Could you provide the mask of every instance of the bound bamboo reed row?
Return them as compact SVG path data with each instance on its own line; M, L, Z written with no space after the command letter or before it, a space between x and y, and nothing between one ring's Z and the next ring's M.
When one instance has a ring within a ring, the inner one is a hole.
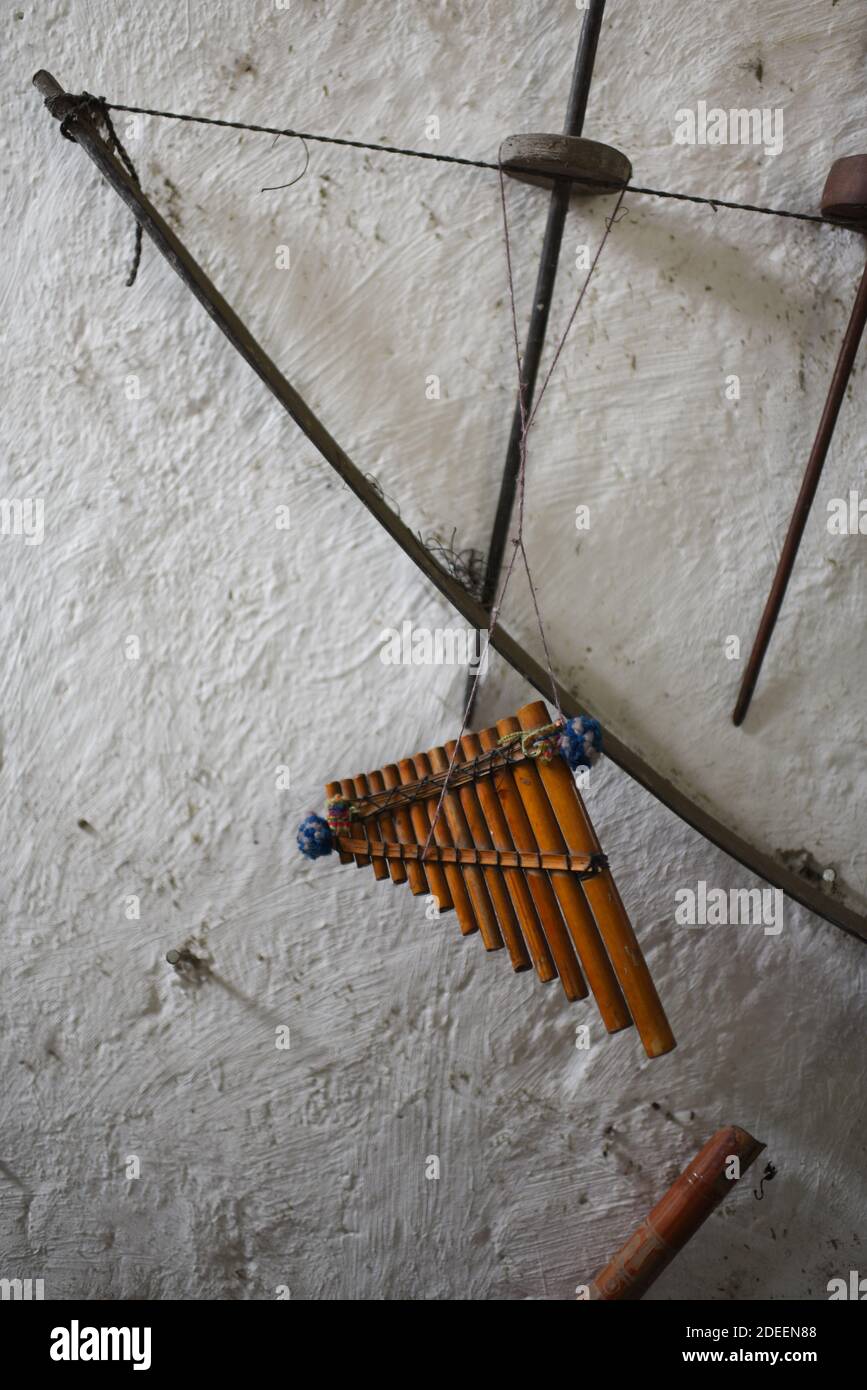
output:
M537 700L480 734L464 733L458 752L461 774L447 786L437 815L438 798L426 782L421 790L414 784L434 776L440 789L456 746L453 742L353 778L327 784L326 795L354 801L378 792L397 794L376 799L336 840L341 861L372 867L376 878L408 883L413 895L434 894L441 913L454 909L462 934L479 933L487 951L506 949L515 972L534 969L542 983L558 978L569 1001L594 993L605 1028L614 1033L635 1023L647 1054L653 1058L673 1049L675 1042L633 930L570 769L561 757L495 756L474 769L464 766L498 748L502 736L538 730L550 722L546 705ZM422 851L434 825L427 857Z

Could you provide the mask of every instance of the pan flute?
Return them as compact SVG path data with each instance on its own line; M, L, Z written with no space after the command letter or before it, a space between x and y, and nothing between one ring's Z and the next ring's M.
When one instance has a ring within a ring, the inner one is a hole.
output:
M515 972L534 970L543 983L558 979L569 1002L585 998L592 989L607 1031L616 1032L635 1024L650 1058L671 1051L675 1041L610 870L566 759L559 754L560 728L550 722L546 705L538 700L479 734L464 733L459 749L448 743L367 773L326 784L330 820L308 817L299 831L299 847L312 858L336 848L341 861L371 868L377 879L407 884L414 895L433 895L440 912L454 911L462 935L478 932L487 951L506 949Z

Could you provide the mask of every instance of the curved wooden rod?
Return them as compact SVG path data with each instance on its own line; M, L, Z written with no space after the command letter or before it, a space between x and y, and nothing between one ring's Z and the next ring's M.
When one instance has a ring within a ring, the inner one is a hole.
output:
M32 79L56 120L66 119L66 132L86 153L129 208L146 233L228 339L332 467L398 545L474 628L487 629L488 612L439 564L409 527L396 515L279 370L156 209L121 166L74 94L67 94L49 73L39 70ZM835 899L753 846L674 786L606 729L606 750L608 757L682 819L741 864L823 918L863 941L867 941L867 917ZM545 698L550 694L550 680L544 668L499 625L490 641L495 650ZM559 704L567 717L593 713L579 696L557 684Z

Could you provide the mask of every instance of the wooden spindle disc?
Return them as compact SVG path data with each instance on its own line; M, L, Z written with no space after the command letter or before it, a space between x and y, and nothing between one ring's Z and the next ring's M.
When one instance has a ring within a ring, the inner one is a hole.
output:
M573 191L585 196L618 192L627 185L632 173L631 163L625 155L608 145L574 136L532 133L509 136L502 142L500 158L504 172L521 181L548 188L552 187L554 180L568 180L574 185Z
M867 153L840 158L835 161L831 168L822 193L821 206L822 216L830 221L867 229Z

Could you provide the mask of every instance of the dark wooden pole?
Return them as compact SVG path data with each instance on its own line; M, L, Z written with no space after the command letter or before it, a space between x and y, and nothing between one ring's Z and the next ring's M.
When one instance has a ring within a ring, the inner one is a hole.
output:
M65 91L48 72L39 71L32 80L58 121L68 114L67 132L99 169L136 218L142 228L223 333L325 459L402 550L465 619L476 628L484 628L488 616L478 601L441 565L336 442L214 286L209 277L113 155L82 108L81 99ZM751 845L677 788L607 729L605 743L607 756L696 830L761 877L854 936L867 941L867 919ZM500 625L492 637L492 647L545 698L551 694L550 674ZM558 683L557 699L567 718L591 713L579 698Z
M740 725L745 718L782 605L806 524L819 483L839 412L852 371L867 318L867 271L865 267L832 378L823 412L772 584L743 677L732 717L734 725ZM867 155L844 156L833 164L824 187L821 202L822 215L831 222L856 230L867 231Z
M572 185L566 180L554 179L540 262L522 363L524 407L530 415L547 327ZM514 504L520 464L522 424L522 407L519 393L514 412L497 507L489 545L481 595L483 607L490 613L496 597ZM592 0L583 21L573 73L563 134L577 136L582 133L593 70L606 0ZM475 684L472 675L467 680L465 707L471 699ZM472 710L470 706L467 718L471 720Z
M823 412L771 587L742 680L732 718L735 725L740 725L745 718L782 605L806 524L816 493L841 406L867 319L867 268L865 268L838 358Z

